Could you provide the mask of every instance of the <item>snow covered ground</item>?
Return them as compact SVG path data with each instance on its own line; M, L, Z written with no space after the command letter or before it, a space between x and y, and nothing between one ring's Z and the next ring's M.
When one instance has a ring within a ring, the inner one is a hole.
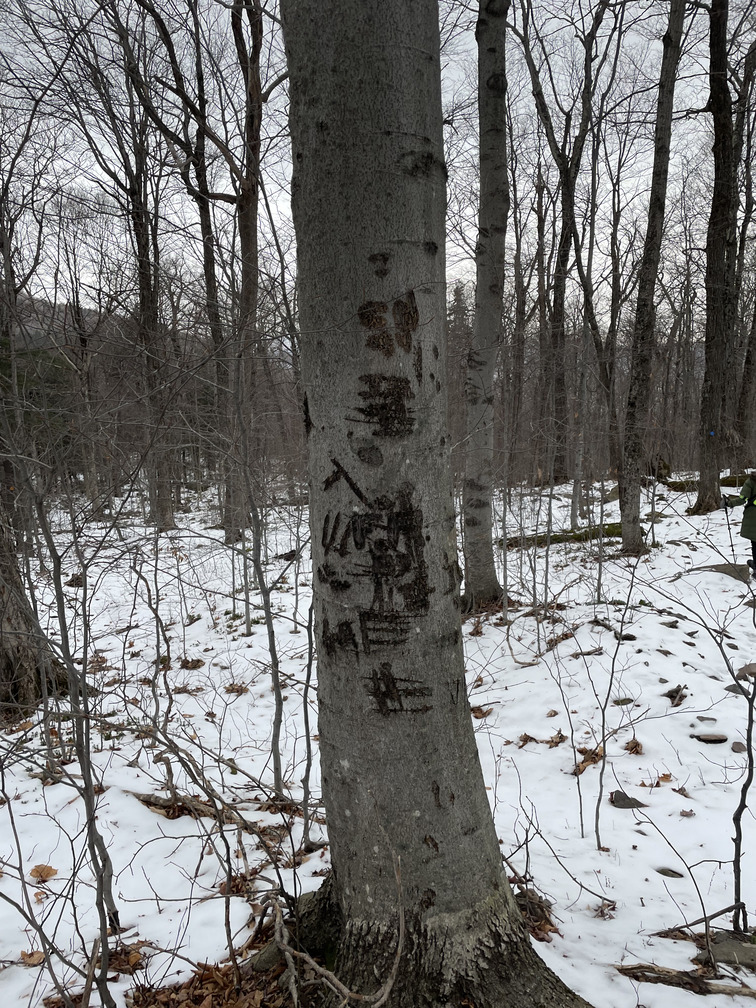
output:
M733 904L733 813L739 802L749 755L744 751L748 705L733 676L756 660L756 582L745 581L748 544L737 536L739 512L731 516L737 564L734 568L725 512L688 518L689 495L660 489L654 549L638 562L619 556L617 540L512 550L507 554L508 620L496 613L463 624L468 682L481 759L507 866L553 905L554 933L536 949L559 974L597 1008L685 1008L702 1003L694 992L629 980L614 968L641 962L688 971L697 949L691 942L656 937L656 933L716 913ZM96 822L113 864L113 891L124 943L112 966L112 992L119 1005L133 983L168 983L190 973L194 964L224 959L230 937L237 949L248 939L266 892L279 885L292 894L317 887L328 865L327 848L301 852L302 819L293 805L281 814L267 803L272 777L270 749L274 706L267 635L259 593L251 592L252 636L246 636L240 554L234 570L207 511L198 506L175 532L152 538L136 517L120 522L119 532L89 524L75 542L87 562L86 579L64 530L65 605L71 638L92 689L91 748L98 786ZM31 718L0 735L0 997L6 1005L35 1007L56 992L41 952L48 948L60 986L78 991L99 930L79 766L69 751L65 703L57 716ZM309 734L315 753L310 787L318 795L317 725L313 687L308 694L309 730L305 727L303 697L307 688L309 580L308 557L275 560L307 539L301 516L282 509L271 514L268 563L284 700L282 731L283 776L294 802L300 801ZM506 535L546 528L546 502L527 490L513 499ZM756 875L752 867L756 828L750 810L743 815L743 900L756 913ZM34 568L41 617L57 640L49 574ZM569 524L569 494L558 490L552 502L554 529ZM45 761L45 726L48 742L69 759L59 781ZM725 993L708 996L709 1008L746 1006L752 997ZM756 976L742 971L729 984L756 986ZM325 827L317 809L311 837L325 839ZM607 503L602 519L617 520L617 504ZM213 804L213 794L223 799L223 811L210 816ZM712 926L729 927L729 913ZM193 811L170 819L165 811ZM195 805L178 808L186 795Z

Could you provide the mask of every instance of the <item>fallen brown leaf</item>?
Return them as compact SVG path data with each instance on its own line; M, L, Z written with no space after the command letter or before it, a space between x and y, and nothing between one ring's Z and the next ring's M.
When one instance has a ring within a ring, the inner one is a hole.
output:
M562 743L567 740L567 736L562 733L559 729L552 737L546 740L549 748L554 748Z
M45 955L43 951L39 950L31 952L21 951L21 959L24 965L28 967L32 967L40 965L45 961Z
M40 864L35 866L29 873L32 878L42 881L47 881L58 874L58 870L46 864Z
M579 776L590 766L596 764L602 760L604 755L603 746L599 746L593 749L579 748L577 750L583 757L580 763L576 765L572 772L574 775Z

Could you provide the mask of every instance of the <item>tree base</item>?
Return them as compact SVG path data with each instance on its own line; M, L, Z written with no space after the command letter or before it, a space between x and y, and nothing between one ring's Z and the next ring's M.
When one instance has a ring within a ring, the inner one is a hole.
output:
M686 514L693 515L703 515L708 514L720 509L722 505L722 497L721 493L707 492L709 493L699 493L699 497L693 506L687 510Z
M537 955L519 916L498 895L481 906L427 920L406 920L406 934L397 972L384 1005L388 1008L450 1008L464 1005L485 1008L592 1008L566 986ZM338 946L335 968L339 980L355 994L374 995L392 974L399 940L396 928L371 921L353 921L343 925L329 879L302 913L299 931L300 939L328 963L328 952ZM343 994L332 993L323 1002L330 1008L344 1004Z
M0 723L10 723L22 716L30 713L41 703L45 696L61 695L68 692L68 679L64 668L52 657L39 661L38 656L31 653L21 655L18 650L10 653L0 653Z
M502 609L503 589L497 584L495 588L491 587L485 590L464 593L461 599L461 613L466 616Z
M629 557L642 557L652 552L641 536L639 541L632 536L627 543L623 542L620 551L621 555Z

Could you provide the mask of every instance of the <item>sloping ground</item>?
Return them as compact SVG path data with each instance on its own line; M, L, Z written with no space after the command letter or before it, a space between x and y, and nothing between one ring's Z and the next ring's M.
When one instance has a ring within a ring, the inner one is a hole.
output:
M655 548L640 561L623 558L609 541L539 545L507 553L508 609L468 620L464 632L470 697L483 766L509 875L529 892L539 952L565 980L598 1008L686 1008L701 1001L695 990L650 982L651 972L622 976L616 966L689 972L697 950L679 928L731 906L733 899L733 822L749 758L745 742L756 642L753 584L732 575L749 555L736 539L733 557L724 513L688 518L689 494L666 491L656 503ZM303 700L307 685L309 577L304 561L270 560L273 600L283 688L282 765L290 801L272 801L270 743L274 702L259 595L251 594L251 637L244 634L243 574L198 508L182 530L154 539L136 524L122 530L123 540L98 542L99 528L87 528L79 543L93 559L85 577L69 562L66 592L73 641L81 648L85 615L93 634L83 671L93 691L92 758L99 784L97 823L114 864L113 888L121 929L108 985L119 1006L131 989L133 1004L273 1005L289 996L273 971L238 992L231 967L197 965L223 962L231 943L246 964L254 930L275 891L294 895L318 887L328 867L325 827L318 806L306 844L301 791L308 736L315 750L310 787L318 797L317 728L311 687L305 728ZM36 1006L59 996L45 966L52 963L59 987L76 997L82 990L98 927L85 840L80 770L70 750L70 718L64 704L59 712L31 719L3 734L0 824L0 992L9 1004ZM521 523L526 537L545 529L544 499L523 492L507 515L507 535ZM307 535L292 515L271 515L272 555L289 554ZM725 976L711 1005L741 1007L753 999ZM553 501L552 527L563 532L570 518L567 490ZM741 883L746 906L756 911L756 880L746 860ZM749 812L743 819L744 850L754 848L754 824ZM616 521L616 504L604 504L601 521ZM36 587L43 602L51 590L43 572ZM729 913L714 918L714 926L728 926ZM655 937L672 927L675 938Z

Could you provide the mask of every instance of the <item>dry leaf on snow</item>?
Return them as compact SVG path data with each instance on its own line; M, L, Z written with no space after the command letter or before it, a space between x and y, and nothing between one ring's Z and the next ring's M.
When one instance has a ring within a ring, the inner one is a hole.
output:
M493 708L491 707L486 709L480 706L471 706L471 712L472 716L477 719L481 719L486 717L492 712Z
M580 763L575 766L572 773L577 776L581 775L589 766L597 764L603 759L604 751L602 745L593 749L581 748L577 750L583 757Z
M193 659L183 658L180 663L181 669L194 670L201 668L205 665L205 661L200 658Z
M31 877L43 882L47 881L59 873L57 869L45 864L39 864L34 866L29 873Z
M28 967L40 966L45 960L45 955L43 951L39 950L31 952L21 951L21 959L24 965Z

